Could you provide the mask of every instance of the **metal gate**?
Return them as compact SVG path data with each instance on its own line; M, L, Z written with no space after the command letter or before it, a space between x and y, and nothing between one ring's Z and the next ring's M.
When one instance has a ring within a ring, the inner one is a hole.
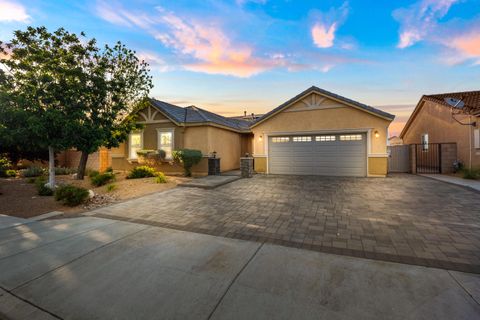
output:
M416 162L416 173L441 173L441 144L437 143L431 143L427 144L415 144Z
M410 145L398 145L396 146L388 146L388 153L389 154L388 161L388 172L405 173L411 171L410 164Z

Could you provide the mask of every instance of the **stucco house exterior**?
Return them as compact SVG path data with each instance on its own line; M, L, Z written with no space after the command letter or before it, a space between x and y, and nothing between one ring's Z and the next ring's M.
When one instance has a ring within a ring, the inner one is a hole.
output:
M194 174L203 175L208 173L207 158L215 152L217 157L221 158L221 172L240 168L240 158L246 154L253 156L255 171L259 173L304 175L365 176L385 176L387 172L387 147L388 127L395 116L366 105L313 86L262 116L225 117L194 106L184 108L153 99L148 107L138 112L139 123L144 125L143 130L131 133L129 139L119 147L109 150L109 163L113 169L128 170L142 163L136 152L141 149L164 150L167 156L164 162L154 164L159 170L169 173L181 173L183 169L171 161L171 151L181 148L198 149L204 154L204 159L192 169Z
M404 144L445 143L456 143L457 159L461 161L466 167L480 167L480 91L470 91L468 92L460 92L426 95L422 96L400 135ZM457 101L461 101L457 107L453 107L445 100L454 98Z

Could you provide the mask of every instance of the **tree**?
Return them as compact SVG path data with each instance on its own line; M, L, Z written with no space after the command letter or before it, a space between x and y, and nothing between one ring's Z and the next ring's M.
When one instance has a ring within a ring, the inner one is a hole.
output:
M136 57L134 51L128 49L118 41L112 48L106 45L102 51L96 48L87 52L87 58L78 62L84 73L85 79L82 83L82 98L78 106L83 112L75 130L75 134L72 140L72 144L81 154L77 175L77 179L83 179L89 154L97 151L101 147L118 147L121 142L125 141L131 131L139 127L136 123L134 112L139 106L144 106L149 90L153 87L147 64ZM95 44L95 39L90 41Z
M17 146L21 144L23 139L28 139L35 148L48 149L49 155L49 185L52 189L55 185L54 164L55 151L63 150L72 146L71 139L74 134L74 129L79 123L83 110L77 107L82 99L81 85L85 78L83 70L78 67L78 61L88 58L88 51L94 49L94 42L82 43L77 36L68 32L61 28L50 34L45 27L36 28L30 27L25 31L15 31L13 40L7 44L0 43L0 48L4 55L0 61L3 67L0 71L0 95L6 111L11 117L19 117L24 126L24 130L14 131L7 127L11 139ZM8 121L4 121L3 126L8 125Z

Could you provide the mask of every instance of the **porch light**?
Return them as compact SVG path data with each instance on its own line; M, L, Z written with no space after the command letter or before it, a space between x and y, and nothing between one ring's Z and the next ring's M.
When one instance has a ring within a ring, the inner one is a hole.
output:
M375 131L374 134L375 138L379 138L380 135L378 131Z
M261 134L259 137L259 141L262 141L263 140L263 136Z

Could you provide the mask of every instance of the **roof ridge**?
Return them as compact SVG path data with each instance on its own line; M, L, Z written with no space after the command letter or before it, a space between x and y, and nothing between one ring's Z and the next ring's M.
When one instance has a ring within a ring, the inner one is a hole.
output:
M190 109L198 113L202 119L203 118L206 121L210 121L203 113L200 108L197 107L193 105L185 108L186 109Z
M476 94L480 94L480 90L473 90L469 91L465 91L451 92L443 93L429 94L423 95L429 97L436 96L440 96L456 94L472 94L472 93Z

